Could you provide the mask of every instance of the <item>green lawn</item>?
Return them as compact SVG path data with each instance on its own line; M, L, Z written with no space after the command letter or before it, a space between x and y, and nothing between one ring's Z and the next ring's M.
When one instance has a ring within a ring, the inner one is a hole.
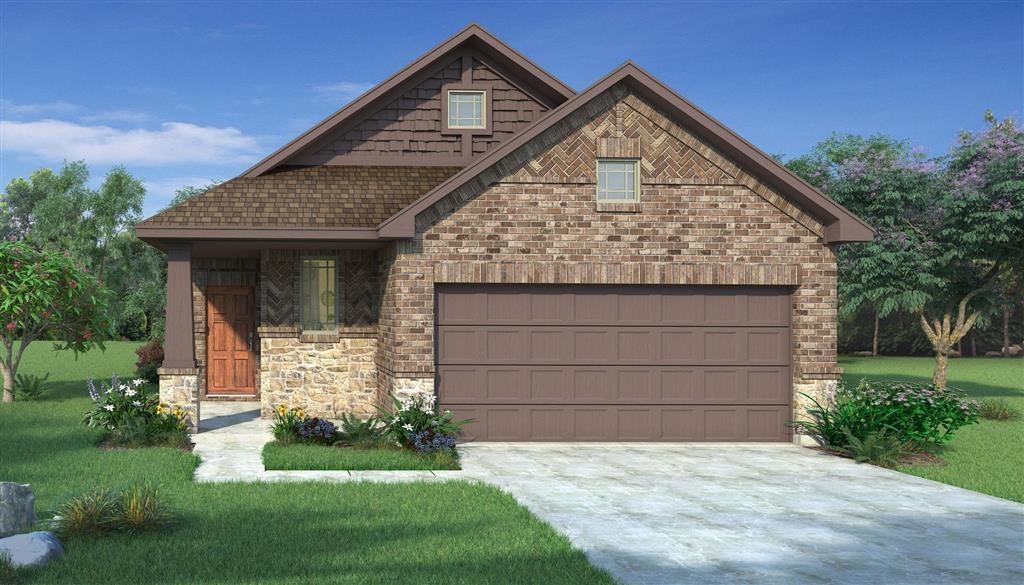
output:
M497 489L466 483L424 484L194 484L190 478L198 459L190 454L170 449L102 451L93 446L98 435L79 423L90 402L84 387L87 376L132 375L135 343L112 343L105 354L94 352L75 361L71 354L53 354L48 344L36 343L26 355L23 373L49 373L53 388L43 401L0 405L0 479L31 483L38 494L37 510L43 518L66 496L98 488L115 488L146 481L156 483L179 520L170 533L68 539L64 559L40 571L20 576L25 583L123 584L190 584L509 583L612 583L610 577L589 565L582 553L571 548L569 542Z
M448 470L460 468L457 459L441 454L424 456L406 449L358 448L300 444L284 445L273 442L264 446L262 456L265 468L269 470Z
M945 466L917 465L899 467L900 471L1024 503L1024 418L1010 421L981 420L980 424L961 429L950 443L942 449L941 456L949 463ZM1024 359L956 358L950 360L948 385L962 389L976 399L995 398L1006 400L1024 414ZM864 378L930 382L934 359L919 357L880 357L876 358L842 358L839 363L844 369L844 378L851 383Z

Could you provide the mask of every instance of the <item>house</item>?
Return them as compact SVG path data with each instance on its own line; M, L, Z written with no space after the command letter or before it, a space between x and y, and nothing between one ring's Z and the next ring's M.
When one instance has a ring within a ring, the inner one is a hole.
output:
M837 384L837 245L871 239L871 228L630 61L579 94L482 28L472 24L234 179L137 224L137 236L168 254L166 358L160 373L160 398L197 416L201 400L259 399L265 416L278 404L300 406L313 416L369 415L392 394L435 393L441 407L476 421L467 429L470 440L791 441L786 422L802 411L802 394L824 398Z

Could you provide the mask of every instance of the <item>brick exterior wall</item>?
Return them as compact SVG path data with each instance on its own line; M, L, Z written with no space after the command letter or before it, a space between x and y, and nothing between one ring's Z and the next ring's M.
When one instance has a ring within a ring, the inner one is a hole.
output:
M500 162L476 181L457 191L417 217L417 240L396 243L382 261L385 275L379 325L381 342L376 360L384 378L433 380L434 282L480 282L788 285L793 288L792 328L794 389L825 393L829 386L816 381L836 379L836 252L821 241L822 225L638 97L618 85ZM596 157L634 155L641 156L641 204L604 212L596 203Z

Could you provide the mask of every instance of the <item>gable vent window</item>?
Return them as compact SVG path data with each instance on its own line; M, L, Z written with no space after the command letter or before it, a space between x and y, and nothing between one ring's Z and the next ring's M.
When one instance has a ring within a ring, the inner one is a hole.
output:
M447 124L449 129L485 129L487 125L485 101L486 91L452 90L448 92L448 106L447 110L448 116Z
M337 329L337 314L336 273L335 258L303 258L301 266L300 293L301 301L300 311L303 331L333 331Z
M598 185L597 194L597 202L639 202L639 177L638 160L632 159L598 159L597 166Z

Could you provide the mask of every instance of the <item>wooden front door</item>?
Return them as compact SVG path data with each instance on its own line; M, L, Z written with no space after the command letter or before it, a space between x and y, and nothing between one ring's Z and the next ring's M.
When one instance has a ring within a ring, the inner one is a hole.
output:
M256 338L254 294L252 286L209 286L207 290L207 395L256 395L255 376L256 362L255 353Z

